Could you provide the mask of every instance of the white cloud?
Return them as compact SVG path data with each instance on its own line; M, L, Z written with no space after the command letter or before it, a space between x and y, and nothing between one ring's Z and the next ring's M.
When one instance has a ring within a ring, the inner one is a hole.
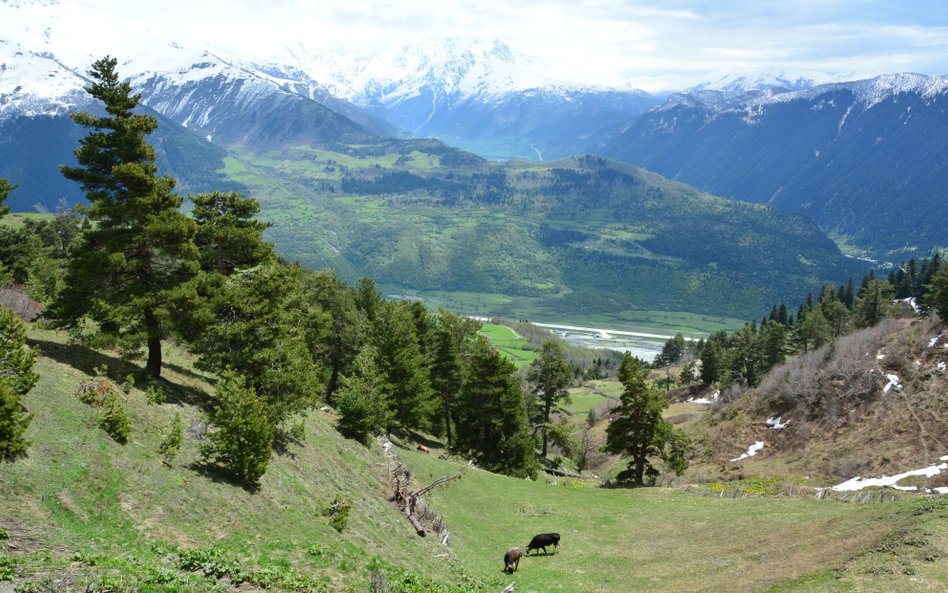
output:
M901 2L801 0L785 2L687 0L647 1L576 1L426 0L278 0L214 2L198 0L62 0L57 7L46 7L28 1L0 3L0 18L10 13L13 4L23 5L14 18L0 19L0 39L39 36L49 26L55 33L50 42L66 49L70 63L80 63L107 51L122 55L163 38L198 48L210 47L256 59L288 55L288 47L305 48L307 53L337 51L369 57L387 48L439 37L500 38L521 52L554 66L561 80L614 83L626 79L645 89L678 88L726 73L785 71L874 74L906 70L929 74L948 74L948 14L939 0Z

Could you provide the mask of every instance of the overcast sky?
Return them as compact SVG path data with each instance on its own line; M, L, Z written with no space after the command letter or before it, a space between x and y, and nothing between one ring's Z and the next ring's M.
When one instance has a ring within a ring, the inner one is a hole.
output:
M948 2L942 0L668 0L660 1L502 0L232 0L225 2L194 0L78 0L100 5L129 21L144 23L158 34L184 43L213 45L250 56L281 55L287 46L302 45L310 51L343 51L358 55L371 55L389 47L438 37L499 38L515 49L555 67L559 79L587 82L602 82L628 78L637 86L651 90L704 80L719 74L787 71L841 73L863 76L889 72L948 73Z

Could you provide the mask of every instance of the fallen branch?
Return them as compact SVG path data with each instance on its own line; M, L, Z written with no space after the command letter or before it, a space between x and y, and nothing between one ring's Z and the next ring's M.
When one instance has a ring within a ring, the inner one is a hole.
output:
M462 468L458 474L451 476L444 476L436 480L427 486L413 493L413 496L423 496L438 486L459 479L464 475L466 468Z

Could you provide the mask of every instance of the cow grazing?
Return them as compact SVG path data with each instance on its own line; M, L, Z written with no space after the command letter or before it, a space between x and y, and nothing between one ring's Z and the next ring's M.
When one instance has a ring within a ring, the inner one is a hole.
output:
M519 565L519 561L522 555L521 549L518 547L514 547L507 551L504 556L504 561L505 567L503 571L511 574L517 570Z
M547 553L546 546L553 546L554 550L558 549L560 538L560 534L556 533L546 533L544 534L539 534L533 537L526 549L526 555L529 555L530 551L542 549L545 555Z
M428 454L429 452L429 448L423 445L420 444L416 446L417 450L423 453Z

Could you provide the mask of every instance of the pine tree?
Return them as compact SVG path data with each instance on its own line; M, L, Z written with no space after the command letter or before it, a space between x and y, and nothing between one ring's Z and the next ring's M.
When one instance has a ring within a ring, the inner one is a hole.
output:
M372 341L378 353L377 366L387 381L397 424L406 429L427 429L431 418L435 415L438 405L433 396L430 381L430 372L417 340L415 321L410 304L403 301L380 302L376 313Z
M274 263L239 272L229 277L212 274L202 275L203 282L197 287L197 306L185 320L191 328L191 349L199 357L197 367L220 374L231 367L246 380L246 384L264 404L269 419L274 426L318 402L322 389L319 365L313 360L306 333L309 322L300 284L302 270L297 266L285 266Z
M948 321L948 266L943 265L933 277L929 289L929 306L936 311L943 323Z
M847 308L847 309L852 310L855 303L855 293L854 280L850 277L847 284L845 291L841 299Z
M781 325L786 326L789 324L788 311L786 305L783 303L781 303L778 310L777 319L776 319Z
M696 373L695 363L692 361L685 365L680 374L679 380L682 385L689 385L697 381L698 377Z
M258 399L242 377L226 371L217 385L217 405L209 417L209 424L214 430L208 434L208 442L202 449L202 454L206 461L219 464L236 480L252 488L256 488L265 472L271 456L274 431L272 424L268 420L265 405Z
M435 319L433 359L431 369L431 386L441 405L441 421L449 448L453 445L453 427L457 422L455 399L461 387L465 369L463 357L476 338L480 325L477 321L460 317L442 309Z
M887 282L873 279L869 280L856 303L854 311L854 318L858 327L867 327L875 325L884 318L893 314L895 307L892 302L894 291L893 287Z
M337 396L338 426L341 434L366 443L373 434L390 431L394 417L391 408L391 396L385 379L378 369L375 361L377 354L372 346L366 346L358 355L353 364L352 374L341 379L341 385Z
M478 339L471 350L469 365L459 397L458 407L459 419L454 450L474 459L477 464L485 469L518 477L536 477L537 469L533 440L530 435L524 396L520 381L514 376L516 368L483 339Z
M701 363L700 377L703 384L709 385L720 379L722 374L723 358L723 350L720 341L709 339L702 348L700 357Z
M16 186L12 185L6 179L0 178L0 219L10 212L10 207L5 205L4 203L9 194Z
M676 335L665 342L661 351L654 361L656 367L668 366L680 361L686 349L686 343L684 337L681 333L676 333Z
M688 437L678 432L662 417L662 411L668 405L667 399L646 383L647 369L640 366L635 358L627 352L618 371L618 377L624 388L619 406L615 411L615 419L608 425L605 451L630 457L628 469L619 474L619 480L629 479L634 485L644 485L647 481L652 482L658 473L652 462L652 458L661 457L680 475L687 466L684 457Z
M307 334L314 360L318 360L327 366L325 397L328 404L332 405L342 376L348 375L355 358L366 340L366 332L365 321L355 306L354 291L341 282L332 269L316 272L308 272L303 275L303 295L311 310L319 309L328 315L328 326L317 332L310 328Z
M93 224L71 251L65 288L54 308L56 316L65 321L74 321L87 314L98 321L105 334L139 336L146 343L148 351L146 371L158 378L162 366L161 343L167 318L166 306L171 292L195 273L198 267L198 252L193 241L196 225L178 210L183 200L173 192L175 181L170 176L158 176L154 149L144 138L157 128L157 120L150 116L132 113L141 96L132 94L129 83L119 81L116 58L106 57L94 63L89 74L93 81L86 91L104 104L107 116L97 116L82 112L71 114L75 122L91 130L75 152L79 167L60 167L64 176L79 183L91 204L87 212Z
M200 252L202 270L229 275L239 268L248 268L273 259L273 246L263 240L263 233L271 224L254 220L254 216L259 212L259 204L254 198L246 198L236 192L215 192L190 196L194 204L192 216L197 224L195 243Z
M758 341L760 350L760 357L763 373L784 361L787 335L786 327L778 321L776 322L768 322L761 330L760 336Z
M0 307L0 461L12 461L19 457L24 456L30 443L25 437L25 433L32 419L32 415L25 412L20 401L31 390L39 378L33 370L36 354L27 348L25 328L10 310Z
M823 314L822 309L818 307L805 312L803 317L799 319L794 332L794 339L798 349L807 352L811 349L815 349L830 341L833 338L832 327Z
M355 302L356 306L363 314L370 323L374 323L375 318L378 310L382 304L382 297L372 279L368 277L363 277L358 280L355 289Z
M543 423L541 457L547 457L548 441L548 431L551 413L559 410L561 405L570 403L568 388L571 382L572 374L566 360L565 350L560 342L553 340L548 340L543 343L540 354L531 366L527 376L528 380L533 386L532 392L536 399L539 407L537 420Z

